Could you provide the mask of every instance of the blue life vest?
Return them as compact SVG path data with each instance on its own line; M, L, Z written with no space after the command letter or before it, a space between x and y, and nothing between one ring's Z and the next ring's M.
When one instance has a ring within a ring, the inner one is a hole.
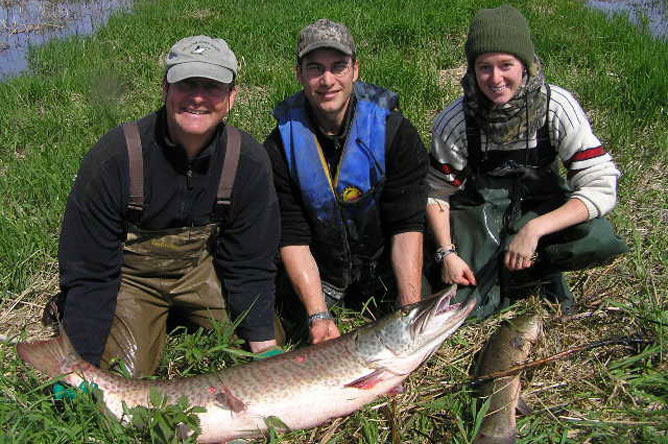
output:
M290 177L298 185L311 225L312 238L310 249L318 265L322 279L343 291L350 283L358 280L366 267L374 267L374 261L381 255L386 239L382 229L379 208L379 200L385 178L386 126L387 117L398 104L398 98L395 93L371 84L356 81L354 89L356 100L355 114L339 162L336 177L332 178L323 152L313 131L307 114L305 95L300 92L288 98L275 109L274 114L277 120L286 156Z

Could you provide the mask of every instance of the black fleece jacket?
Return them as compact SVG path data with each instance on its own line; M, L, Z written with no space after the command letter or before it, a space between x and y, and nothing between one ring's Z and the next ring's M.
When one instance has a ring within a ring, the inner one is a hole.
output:
M66 329L75 347L85 360L98 365L111 327L120 283L123 258L122 247L127 226L126 213L129 190L128 156L122 128L117 127L105 135L85 157L68 200L61 233L59 251L61 291L66 294L65 317ZM251 309L237 330L241 336L252 342L274 338L273 323L275 258L280 235L278 202L272 181L271 167L265 149L249 135L242 132L240 158L227 219L215 244L214 262L226 293L232 317ZM213 140L197 157L189 161L183 148L170 143L166 127L166 117L164 108L138 121L143 148L145 203L143 215L139 228L152 230L205 225L211 222L226 145L226 128L221 123Z

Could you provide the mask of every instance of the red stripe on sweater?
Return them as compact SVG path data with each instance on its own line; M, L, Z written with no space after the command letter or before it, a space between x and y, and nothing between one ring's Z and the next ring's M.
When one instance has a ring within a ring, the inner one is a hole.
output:
M582 161L605 155L606 153L602 146L588 149L587 150L579 152L572 156L568 163L576 162L577 161Z

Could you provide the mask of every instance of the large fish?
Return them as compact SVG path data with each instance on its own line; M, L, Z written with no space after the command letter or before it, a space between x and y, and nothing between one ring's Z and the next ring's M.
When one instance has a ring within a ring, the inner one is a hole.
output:
M524 315L509 321L501 326L492 336L482 351L476 371L478 377L493 373L510 369L515 366L526 363L534 346L542 332L542 321L537 315ZM489 407L486 415L483 419L475 444L511 444L517 441L516 412L520 407L520 393L521 389L520 374L492 379L482 385L478 390L479 395L483 397L489 397Z
M156 389L174 403L185 395L191 406L203 406L207 412L198 414L201 427L200 442L224 442L228 440L262 435L268 428L267 422L283 424L290 430L314 427L332 418L349 414L400 385L403 380L433 353L463 322L476 305L474 298L461 304L449 304L456 289L451 288L429 299L403 308L375 322L333 340L299 349L268 359L234 367L215 373L165 381L131 380L120 377L89 364L78 356L64 333L50 341L17 344L20 357L39 370L53 377L65 374L64 381L78 387L84 380L95 384L102 391L104 404L111 413L119 418L123 415L123 402L129 407L149 406L150 391Z

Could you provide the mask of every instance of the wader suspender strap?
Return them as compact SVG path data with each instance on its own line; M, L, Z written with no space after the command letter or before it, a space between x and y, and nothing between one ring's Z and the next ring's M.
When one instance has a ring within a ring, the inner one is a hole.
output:
M138 225L140 221L143 210L144 198L144 186L143 161L141 141L137 121L125 123L122 127L125 137L128 154L129 165L130 190L127 211L127 219L133 224Z
M122 128L125 136L129 162L130 191L127 212L127 220L135 225L139 224L143 210L144 198L144 178L142 149L138 126L136 122L125 123ZM231 195L240 156L240 134L238 130L230 125L226 125L227 131L227 138L226 151L217 194L214 218L215 222L223 222L228 209L231 203Z
M465 121L468 155L467 168L471 174L476 176L479 174L481 153L481 143L480 130L472 116L465 112Z
M214 214L214 220L219 223L224 222L226 214L231 204L231 195L239 161L241 140L239 131L228 123L226 126L227 132L226 151L218 189Z
M538 151L539 161L542 167L542 159L551 158L550 164L556 155L556 153L552 147L549 137L549 107L551 92L549 85L545 83L546 89L546 96L547 104L545 124L538 130L537 137Z

